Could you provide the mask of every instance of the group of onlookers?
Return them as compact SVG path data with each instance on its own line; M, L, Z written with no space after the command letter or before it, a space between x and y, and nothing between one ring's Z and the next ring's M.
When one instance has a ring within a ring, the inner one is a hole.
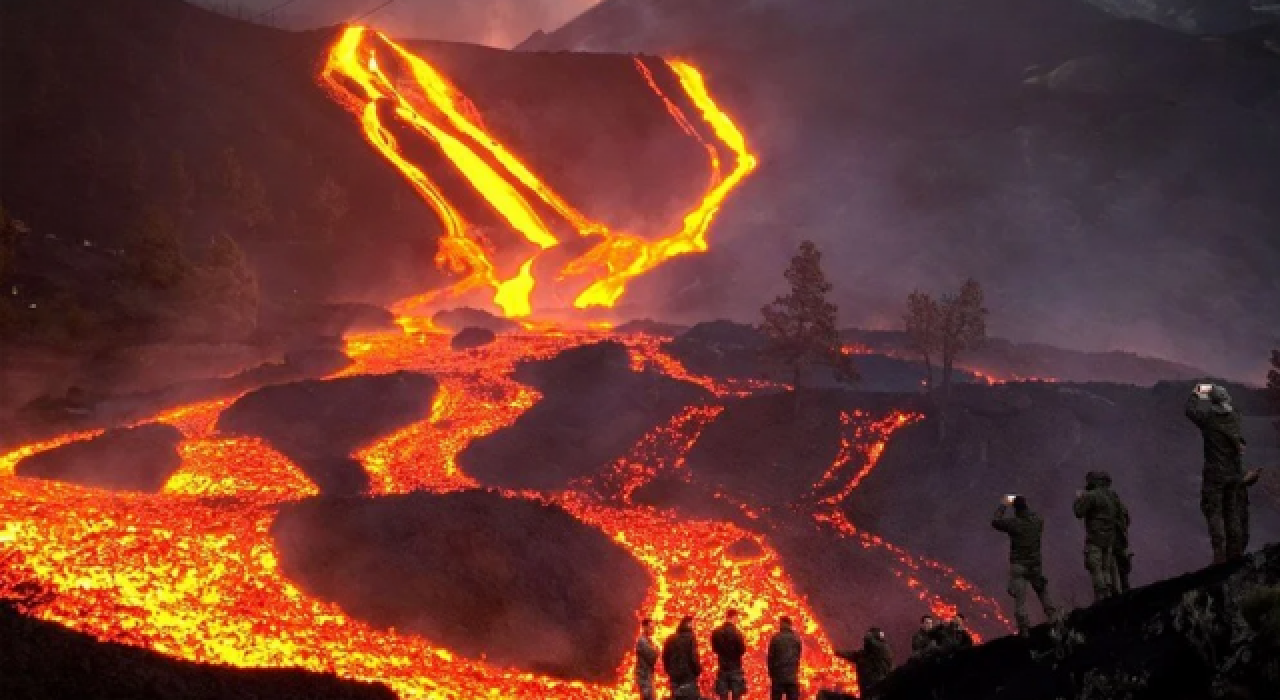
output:
M1186 416L1200 429L1205 444L1201 507L1208 526L1214 564L1241 557L1248 545L1248 487L1259 480L1259 469L1245 470L1243 459L1245 445L1240 419L1224 387L1202 383L1195 388L1185 407ZM1087 473L1085 489L1077 492L1072 510L1085 526L1084 560L1097 600L1128 590L1133 555L1129 548L1130 511L1113 489L1110 475L1100 470ZM1010 567L1008 591L1015 601L1015 619L1020 636L1029 634L1030 621L1026 606L1029 590L1035 592L1049 621L1060 622L1043 572L1041 549L1044 520L1030 508L1025 496L1010 494L1000 503L991 524L1010 538ZM659 661L668 678L674 700L700 700L699 681L702 672L692 617L684 617L659 650L653 638L654 622L646 619L636 647L635 682L643 700L656 700L654 683ZM747 650L736 610L729 610L723 624L712 632L709 642L718 662L714 691L720 700L743 700L748 690L742 662ZM771 700L798 700L802 644L790 618L783 616L766 648ZM912 638L912 661L936 657L974 646L963 615L958 613L944 622L926 614ZM893 668L892 653L882 630L875 626L865 635L861 649L835 652L837 656L855 664L864 694L883 680Z

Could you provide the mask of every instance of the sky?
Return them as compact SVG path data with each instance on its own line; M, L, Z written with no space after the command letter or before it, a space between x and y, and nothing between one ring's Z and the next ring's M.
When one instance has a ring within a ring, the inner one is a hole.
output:
M553 30L599 2L599 0L396 0L391 5L371 16L366 22L393 35L407 38L448 40L482 44L499 48L512 48L536 30ZM262 13L276 7L282 25L291 28L305 28L336 24L367 13L386 0L247 0L187 0L194 4L210 7L237 9L242 8L250 14Z

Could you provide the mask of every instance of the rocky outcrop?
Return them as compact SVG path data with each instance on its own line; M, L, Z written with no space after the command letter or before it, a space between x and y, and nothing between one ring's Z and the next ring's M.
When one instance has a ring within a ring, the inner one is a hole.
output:
M363 492L368 486L368 477L360 463L350 456L353 451L403 426L428 417L437 386L435 380L424 374L402 371L391 374L349 377L330 380L316 380L269 386L253 391L240 398L220 415L217 425L219 431L229 434L259 436L298 464L324 493L350 494Z
M496 316L486 311L469 307L458 308L440 311L432 316L431 321L437 327L454 332L459 332L468 328L482 328L497 334L520 331L521 326L516 322Z
M1273 545L1242 560L1166 580L1072 613L1058 635L1051 635L1047 625L1034 630L1029 640L1007 637L946 658L908 664L894 673L877 689L876 700L904 700L928 697L938 700L1094 700L1102 698L1126 698L1132 700L1270 699L1280 691L1280 588L1280 545Z
M288 669L246 669L184 661L136 646L102 641L64 626L23 616L15 606L0 603L0 697L16 699L55 698L92 698L96 700L310 700L321 698L336 700L395 700L396 696L387 686L340 679L332 675Z
M514 378L539 390L544 397L507 429L472 442L459 456L460 465L484 484L506 488L551 490L563 488L573 479L590 475L622 455L646 434L685 407L711 398L705 389L652 372L633 372L630 366L630 354L625 346L612 340L565 350L549 360L522 363L516 369Z
M116 491L158 492L181 465L181 459L177 448L183 437L178 429L165 424L148 424L136 427L110 430L95 438L73 442L26 458L17 464L15 470L18 476L69 482Z
M639 333L652 336L665 337L674 337L690 330L687 326L649 319L635 319L622 324L613 329L613 333L624 334Z
M493 343L496 339L495 333L489 329L474 327L467 327L455 334L451 340L450 345L453 350L459 351L477 348Z
M348 613L377 625L418 633L463 656L562 677L599 681L611 680L631 644L636 614L651 581L645 569L606 535L579 522L560 508L476 490L443 495L419 494L369 499L319 499L286 506L271 529L283 572L311 595L337 602Z

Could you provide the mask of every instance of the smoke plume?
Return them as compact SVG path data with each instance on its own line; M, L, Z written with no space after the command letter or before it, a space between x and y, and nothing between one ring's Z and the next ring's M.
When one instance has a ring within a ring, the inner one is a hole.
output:
M550 31L594 5L600 0L400 0L370 15L365 22L394 36L405 38L458 41L504 48L512 47L536 30ZM306 28L336 24L356 18L376 8L379 3L372 0L303 0L282 7L282 0L242 0L238 2L218 2L214 0L192 0L196 4L234 11L242 7L250 13L266 13L262 20L290 28Z

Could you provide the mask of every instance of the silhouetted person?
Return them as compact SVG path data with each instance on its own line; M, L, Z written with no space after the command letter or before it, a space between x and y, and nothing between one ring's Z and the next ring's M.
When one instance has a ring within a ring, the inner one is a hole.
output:
M1030 510L1025 497L1019 495L1013 500L1014 516L1007 517L1008 501L1002 501L992 520L992 527L1009 535L1010 543L1010 570L1008 591L1015 601L1015 617L1020 635L1026 636L1030 629L1030 619L1026 608L1028 588L1034 590L1048 619L1056 622L1056 609L1049 595L1047 581L1043 574L1041 555L1041 540L1044 526L1042 518Z
M746 678L742 665L742 659L746 651L745 639L737 626L739 615L737 610L731 609L727 612L724 624L714 630L711 636L711 647L717 657L718 669L715 685L715 693L720 700L739 700L747 694Z
M935 631L935 619L931 614L926 614L921 617L919 629L911 636L912 659L925 657L937 650L937 640Z
M862 649L843 651L836 651L836 655L855 664L862 697L866 698L889 674L893 667L892 652L881 629L873 626L864 636Z
M1105 472L1091 471L1086 476L1086 489L1077 493L1073 506L1074 515L1083 521L1085 529L1084 564L1090 576L1095 602L1109 597L1118 587L1118 575L1115 556L1115 542L1120 516L1118 499L1110 489L1110 477Z
M656 700L656 695L654 682L656 665L659 657L659 650L653 638L654 630L654 621L646 618L642 623L642 632L636 643L636 660L633 675L641 700Z
M801 641L795 633L791 619L784 616L779 618L779 629L769 642L767 654L767 667L771 685L770 694L771 700L799 700L799 685L798 681L802 651Z
M1130 590L1130 578L1133 560L1133 554L1130 548L1128 533L1131 522L1128 508L1111 486L1110 479L1106 472L1102 472L1105 478L1105 484L1110 489L1115 501L1117 509L1117 519L1113 549L1113 556L1115 563L1115 570L1114 591L1118 594Z
M1198 385L1186 401L1185 414L1200 430L1203 440L1204 465L1202 476L1201 509L1206 519L1215 564L1242 556L1247 548L1249 536L1248 487L1257 474L1246 474L1243 465L1245 442L1242 432L1240 415L1234 408L1225 387L1214 385L1203 391L1206 385Z
M975 644L972 635L967 628L967 621L962 613L958 613L943 626L945 632L945 642L944 651L949 652L970 648Z
M662 665L669 678L673 700L699 700L698 681L702 670L698 657L692 616L685 616L680 622L675 633L665 640L662 652Z

